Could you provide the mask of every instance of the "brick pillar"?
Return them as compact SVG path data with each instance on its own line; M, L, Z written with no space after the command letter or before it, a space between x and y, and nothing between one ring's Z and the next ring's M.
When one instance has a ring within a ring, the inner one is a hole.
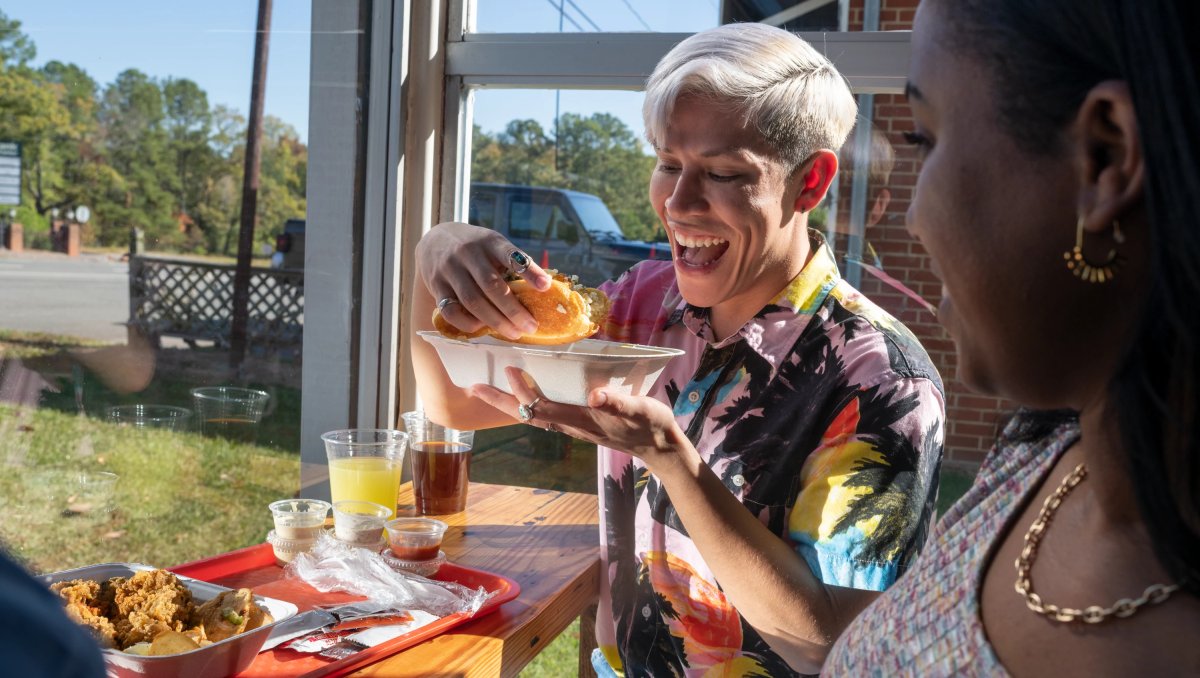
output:
M12 252L17 253L23 252L23 224L13 222L8 227L5 236L5 247Z
M63 227L65 232L64 245L64 250L68 257L75 257L79 256L81 248L81 225L77 223L69 223Z

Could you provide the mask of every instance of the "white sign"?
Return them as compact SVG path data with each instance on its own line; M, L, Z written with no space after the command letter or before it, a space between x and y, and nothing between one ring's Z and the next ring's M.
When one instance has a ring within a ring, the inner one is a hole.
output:
M21 147L19 143L13 142L0 142L0 205L19 205L21 200Z

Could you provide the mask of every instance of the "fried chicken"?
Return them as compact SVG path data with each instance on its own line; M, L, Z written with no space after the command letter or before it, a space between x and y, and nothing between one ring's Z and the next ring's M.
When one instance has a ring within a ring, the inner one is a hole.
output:
M179 633L191 639L196 645L204 646L270 623L274 620L268 612L256 604L251 589L225 591L201 605L197 606L189 589L173 574L164 570L141 571L127 578L116 577L104 582L78 579L54 584L50 588L63 598L69 616L90 628L104 647L124 650L140 643L149 643L162 634Z
M193 607L192 594L175 575L164 570L141 571L128 578L118 582L118 577L108 583L114 588L112 611L115 622L117 641L122 649L139 642L152 640L154 636L166 630L183 631L190 618Z
M116 647L116 629L108 616L112 599L112 593L108 582L103 583L87 580L74 580L66 582L60 582L52 585L50 589L64 598L67 615L77 622L86 626L92 631L102 647Z

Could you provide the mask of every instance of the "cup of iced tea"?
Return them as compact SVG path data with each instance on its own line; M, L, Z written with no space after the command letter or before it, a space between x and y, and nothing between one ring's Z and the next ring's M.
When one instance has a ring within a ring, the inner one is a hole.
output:
M193 388L191 392L196 416L202 435L220 437L243 443L254 443L257 438L258 428L270 396L265 391L227 386Z
M459 512L465 509L467 500L469 472L474 431L453 429L438 424L430 420L419 410L401 415L409 436L414 498L417 511L423 515L439 515Z
M408 437L404 431L389 429L346 429L324 433L321 437L326 449L329 472L331 496L333 503L350 500L372 502L386 507L394 518Z

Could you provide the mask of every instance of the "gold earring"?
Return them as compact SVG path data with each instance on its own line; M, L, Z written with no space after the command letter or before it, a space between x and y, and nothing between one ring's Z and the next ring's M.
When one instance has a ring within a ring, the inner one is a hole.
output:
M1080 216L1077 223L1077 233L1075 245L1073 249L1063 254L1067 267L1074 275L1082 280L1095 283L1104 283L1113 279L1123 260L1117 251L1116 247L1110 250L1104 262L1097 264L1088 260L1082 251L1084 224L1084 218ZM1116 244L1122 244L1125 238L1118 221L1113 220L1113 239Z

